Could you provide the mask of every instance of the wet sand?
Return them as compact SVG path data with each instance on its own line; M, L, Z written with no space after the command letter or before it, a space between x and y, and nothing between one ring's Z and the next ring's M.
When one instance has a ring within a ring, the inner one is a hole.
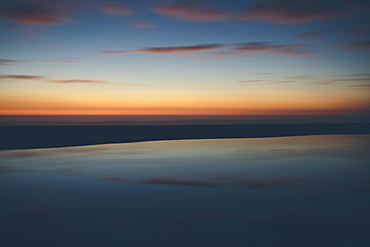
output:
M50 148L59 147L77 146L103 144L122 143L146 141L171 140L198 139L244 138L255 138L310 135L351 134L370 134L370 123L352 124L254 124L232 125L152 125L130 126L0 126L0 150L19 149Z

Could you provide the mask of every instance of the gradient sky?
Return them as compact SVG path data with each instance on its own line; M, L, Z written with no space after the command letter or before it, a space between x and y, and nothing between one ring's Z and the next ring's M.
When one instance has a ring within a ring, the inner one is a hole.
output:
M214 0L180 1L170 0L102 1L76 0L70 1L44 0L2 0L0 6L0 115L207 115L276 115L365 114L370 111L370 19L368 15L370 4L368 0L313 0L307 1L285 0Z

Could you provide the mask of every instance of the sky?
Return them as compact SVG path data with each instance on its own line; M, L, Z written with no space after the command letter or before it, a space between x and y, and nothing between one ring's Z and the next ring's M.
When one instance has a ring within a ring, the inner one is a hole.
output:
M0 115L244 115L370 115L370 19L368 15L370 4L369 0L315 0L305 1L283 0L208 0L188 1L166 0L107 1L71 0L18 0L8 1L0 0Z

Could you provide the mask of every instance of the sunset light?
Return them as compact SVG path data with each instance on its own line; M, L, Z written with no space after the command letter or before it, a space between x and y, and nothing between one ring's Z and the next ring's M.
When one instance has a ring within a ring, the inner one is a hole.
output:
M338 247L370 247L369 223L370 219L370 0L0 0L0 247Z
M18 0L0 3L2 10L0 92L1 115L243 115L368 115L370 109L369 84L369 31L366 24L368 19L365 9L366 1L340 1L334 5L329 1L307 1L300 5L294 1L174 1L60 1Z

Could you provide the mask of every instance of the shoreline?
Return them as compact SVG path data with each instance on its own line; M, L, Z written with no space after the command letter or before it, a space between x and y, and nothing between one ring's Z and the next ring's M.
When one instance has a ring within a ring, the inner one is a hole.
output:
M53 148L104 144L127 143L149 141L182 140L193 139L259 138L270 137L299 136L310 135L358 134L370 134L370 123L348 124L254 124L232 125L136 125L114 126L0 126L0 150L34 149L39 148Z

